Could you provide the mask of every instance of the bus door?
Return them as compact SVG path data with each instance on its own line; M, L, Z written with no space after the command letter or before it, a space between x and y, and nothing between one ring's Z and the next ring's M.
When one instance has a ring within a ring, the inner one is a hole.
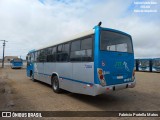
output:
M44 63L46 60L46 56L45 58L46 55L44 50L40 50L39 52L38 50L38 61L35 65L35 71L38 75L37 76L38 78L36 79L38 79L45 82L45 78L44 69Z
M27 62L27 68L26 66L27 71L26 69L27 73L27 76L30 77L30 71L32 70L31 61L31 55L29 53L26 58Z

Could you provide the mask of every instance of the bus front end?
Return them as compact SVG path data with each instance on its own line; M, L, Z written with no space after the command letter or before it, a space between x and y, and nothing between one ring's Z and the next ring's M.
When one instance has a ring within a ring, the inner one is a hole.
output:
M134 64L134 56L132 40L131 36L123 32L107 28L104 28L97 26L95 28L95 47L96 45L94 52L94 81L96 88L97 95L111 91L119 90L127 88L132 88L134 87L136 83L135 79Z

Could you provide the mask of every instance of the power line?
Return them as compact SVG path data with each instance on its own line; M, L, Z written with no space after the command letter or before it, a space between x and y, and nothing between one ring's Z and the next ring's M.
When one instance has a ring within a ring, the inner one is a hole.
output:
M1 41L3 41L3 57L2 64L2 68L4 68L4 58L5 46L6 42L9 42L5 40L0 40Z

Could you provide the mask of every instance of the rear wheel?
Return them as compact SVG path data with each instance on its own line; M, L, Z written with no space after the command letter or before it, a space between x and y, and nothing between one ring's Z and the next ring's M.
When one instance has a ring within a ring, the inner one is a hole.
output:
M52 88L54 92L59 93L61 92L61 89L59 87L59 81L57 76L53 76L55 77L52 77Z

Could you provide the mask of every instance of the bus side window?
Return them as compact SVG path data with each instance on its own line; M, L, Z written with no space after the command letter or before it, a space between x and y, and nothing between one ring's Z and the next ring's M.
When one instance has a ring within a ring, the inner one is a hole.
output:
M73 41L71 44L71 48L70 57L70 61L81 61L81 57L80 44L80 40L76 40L78 41Z
M57 49L57 53L56 56L57 54L56 59L58 62L62 61L62 56L63 58L62 51L62 45L58 45Z
M47 59L46 57L47 61L48 62L55 62L56 58L56 46L50 48L48 48L47 53Z
M44 49L42 50L40 50L39 57L39 62L45 62L46 60L46 54Z
M34 62L37 62L37 52L35 52L34 55L35 55L34 60Z
M82 57L82 61L91 61L92 59L92 44L93 46L92 42L92 38L90 37L88 38L86 38L81 41L81 46L82 54L81 52Z
M37 60L35 61L39 62L40 60L39 61L40 58L39 53L40 55L40 51L37 51Z
M62 52L62 61L68 61L69 57L70 44L68 43L67 43L63 45Z
M47 48L46 55L47 53L47 59L46 57L47 62L51 62L52 52L52 48Z

